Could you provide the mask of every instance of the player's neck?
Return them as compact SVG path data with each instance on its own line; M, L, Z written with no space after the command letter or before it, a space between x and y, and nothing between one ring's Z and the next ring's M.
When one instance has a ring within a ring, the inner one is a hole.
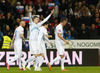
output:
M63 27L63 23L59 23L62 25Z
M24 27L22 25L19 26Z
M43 26L43 27L47 29L46 26Z

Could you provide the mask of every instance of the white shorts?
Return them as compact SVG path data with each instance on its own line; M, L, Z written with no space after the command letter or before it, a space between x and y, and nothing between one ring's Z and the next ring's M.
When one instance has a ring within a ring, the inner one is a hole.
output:
M46 49L45 44L41 44L40 48L39 53L43 53L45 57L46 55Z
M59 55L64 55L65 51L64 46L61 44L55 43L57 44L55 44Z
M37 47L38 44L36 43L38 42L30 41L29 42L30 54L39 54Z
M22 45L21 45L17 43L17 45L15 42L14 46L15 56L18 56L18 58L21 58L22 54Z

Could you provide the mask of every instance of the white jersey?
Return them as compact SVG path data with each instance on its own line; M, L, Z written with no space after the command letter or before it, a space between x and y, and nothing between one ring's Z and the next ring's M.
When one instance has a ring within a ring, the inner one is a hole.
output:
M21 26L20 26L16 28L14 34L15 38L14 43L22 44L22 39L21 34L24 34L24 28Z
M48 15L43 21L36 24L32 21L31 14L30 12L29 15L29 20L30 28L29 26L30 34L29 40L31 40L35 42L37 42L38 38L39 30L39 26L40 26L46 22L50 17L52 15Z
M63 27L60 23L59 25L57 25L55 32L55 42L58 44L63 44L63 40L58 37L58 33L61 33L62 38L63 36Z
M43 26L38 29L40 29L39 33L38 38L39 43L45 43L45 35L49 34L47 33L47 29Z

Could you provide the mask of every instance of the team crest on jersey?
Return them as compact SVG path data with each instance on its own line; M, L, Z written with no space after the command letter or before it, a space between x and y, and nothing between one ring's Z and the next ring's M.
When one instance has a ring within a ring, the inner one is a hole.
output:
M58 31L61 32L60 28Z

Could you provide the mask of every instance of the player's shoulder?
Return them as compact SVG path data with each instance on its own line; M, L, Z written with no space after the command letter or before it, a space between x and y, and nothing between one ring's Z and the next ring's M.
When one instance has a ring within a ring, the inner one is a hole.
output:
M45 27L41 26L40 29L41 32L46 32L47 31Z
M57 28L61 28L61 25L59 24L55 27Z
M18 30L24 30L24 29L21 25L20 27L19 25Z
M38 28L42 29L40 30L44 30L44 27L42 26Z

